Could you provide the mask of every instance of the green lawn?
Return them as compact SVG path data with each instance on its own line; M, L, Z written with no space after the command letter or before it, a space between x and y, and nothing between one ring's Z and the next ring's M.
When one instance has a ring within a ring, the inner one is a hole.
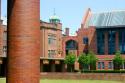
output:
M123 83L125 82L113 81L106 81L92 80L51 80L46 79L39 81L42 83ZM5 80L5 78L0 78L0 83L6 83Z

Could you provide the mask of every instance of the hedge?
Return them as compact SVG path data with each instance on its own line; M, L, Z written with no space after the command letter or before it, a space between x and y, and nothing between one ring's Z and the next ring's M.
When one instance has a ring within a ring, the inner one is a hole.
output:
M125 73L125 70L85 70L84 72L84 70L80 72L85 73Z

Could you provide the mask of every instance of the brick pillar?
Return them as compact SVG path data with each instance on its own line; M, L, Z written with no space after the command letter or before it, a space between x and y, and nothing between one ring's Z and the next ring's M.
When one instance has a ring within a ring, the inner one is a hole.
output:
M1 19L1 0L0 1L0 21Z
M7 83L39 83L40 73L40 0L8 0L8 42L7 40L8 46L8 56L7 60L8 64L7 77Z
M105 65L105 70L108 70L108 62L110 61L104 61Z
M0 26L0 58L3 54L3 33L1 23Z
M104 38L105 44L105 55L108 55L108 32L105 32L104 34L105 36L105 40Z
M1 19L1 0L0 1L0 57L2 54L2 32Z
M62 72L66 72L65 65L64 61L61 62L62 68L61 67L62 71Z
M116 39L115 43L116 47L116 51L120 50L119 49L119 32L116 32Z
M63 43L62 48L63 52L62 53L62 57L65 58L66 54L66 47L64 39L62 42L62 45Z
M43 60L40 60L40 73L43 72Z
M2 30L1 19L1 0L0 1L0 56L2 56L3 47L2 42L3 44L3 38L2 40L3 37L2 32L3 34Z
M55 61L52 61L51 66L51 72L55 72L56 70L55 66L56 67L55 65Z

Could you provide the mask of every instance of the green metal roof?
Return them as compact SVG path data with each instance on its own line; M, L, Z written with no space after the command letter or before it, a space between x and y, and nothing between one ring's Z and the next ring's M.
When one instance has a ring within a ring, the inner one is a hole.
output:
M51 16L49 20L51 24L52 23L60 23L60 20L58 16L54 15L52 16Z
M86 22L85 27L92 26L94 26L98 28L105 27L120 26L125 26L125 10L120 10L122 11L116 11L106 12L96 13L92 13L90 17L88 18Z
M59 17L55 15L53 16L51 16L50 19L59 19Z

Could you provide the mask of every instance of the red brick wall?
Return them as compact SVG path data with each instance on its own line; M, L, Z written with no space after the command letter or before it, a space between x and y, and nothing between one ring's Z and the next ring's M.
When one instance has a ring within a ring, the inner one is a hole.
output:
M3 54L3 29L1 25L0 26L0 58Z
M80 80L110 80L121 81L125 81L125 74L124 74L120 73L122 74L118 73L90 73L84 74L86 73L81 74L77 73L41 73L41 78L44 79L65 79Z
M90 27L88 28L83 28L79 29L77 33L78 33L78 47L79 49L78 50L79 54L83 53L83 49L84 51L87 47L87 45L83 44L83 39L84 37L88 37L89 42L88 45L88 49L92 51L96 54L97 53L96 40L96 31L94 27Z

